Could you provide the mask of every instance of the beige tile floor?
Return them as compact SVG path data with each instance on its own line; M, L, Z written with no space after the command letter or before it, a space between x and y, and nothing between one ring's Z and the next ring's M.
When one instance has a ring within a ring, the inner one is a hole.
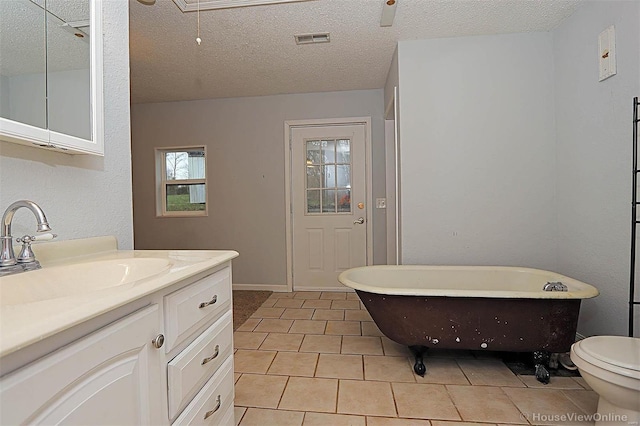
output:
M405 426L446 426L556 424L593 424L554 420L564 415L570 420L596 412L597 396L581 378L554 377L549 385L542 385L531 376L516 376L500 361L487 352L479 353L464 351L431 351L426 359L427 373L424 378L416 375L412 371L413 359L407 349L383 336L354 293L320 292L295 292L291 293L275 293L234 333L236 386L235 403L236 424L243 426L257 425L270 426L302 425Z

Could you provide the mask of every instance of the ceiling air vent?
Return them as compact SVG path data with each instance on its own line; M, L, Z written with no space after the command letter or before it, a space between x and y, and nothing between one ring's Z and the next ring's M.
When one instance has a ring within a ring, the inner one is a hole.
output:
M330 42L330 33L316 33L314 34L302 34L294 35L295 40L298 45L318 43L326 43Z

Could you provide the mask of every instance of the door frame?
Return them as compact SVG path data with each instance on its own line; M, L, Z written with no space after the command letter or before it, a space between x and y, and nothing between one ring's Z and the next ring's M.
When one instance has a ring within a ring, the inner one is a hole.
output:
M372 239L373 225L372 220L374 207L371 203L373 199L372 184L372 174L371 163L372 159L371 136L371 117L350 117L346 118L320 119L290 120L285 120L284 125L285 184L285 198L286 242L287 288L289 292L293 291L293 231L292 212L293 208L292 199L291 162L292 132L293 128L308 127L316 127L338 125L364 125L365 135L365 202L367 206L366 219L366 261L367 265L373 264L373 252ZM337 287L322 289L326 291L348 291L347 287L341 288Z

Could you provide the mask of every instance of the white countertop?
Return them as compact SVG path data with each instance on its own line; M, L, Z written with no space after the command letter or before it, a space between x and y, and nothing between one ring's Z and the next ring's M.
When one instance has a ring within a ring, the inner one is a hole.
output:
M0 356L4 356L60 332L188 278L213 268L238 256L238 252L222 250L117 250L115 237L100 237L87 239L44 244L34 247L37 257L43 265L42 269L7 276L0 278ZM90 269L90 262L127 260L133 258L145 258L166 260L167 267L157 274L125 284L87 291L81 291L68 295L23 303L15 295L17 289L28 281L31 289L38 285L52 285L48 282L48 277L63 272L66 266L84 264Z

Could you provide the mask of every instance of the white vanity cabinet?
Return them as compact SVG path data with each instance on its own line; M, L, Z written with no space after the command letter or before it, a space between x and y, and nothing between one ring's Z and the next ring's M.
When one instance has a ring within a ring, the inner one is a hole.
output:
M56 336L49 337L52 347L48 354L9 373L0 378L0 425L39 424L180 425L189 424L234 425L233 406L234 395L231 266L228 261L203 273L166 287L131 304L131 312L117 320L100 323L100 317L90 320L90 333L86 334L87 324L80 324L82 336L61 347L55 345ZM30 359L30 347L26 347L16 353Z
M157 305L152 305L128 316L19 370L0 381L1 408L0 425L27 424L110 424L114 425L155 424L162 423L161 411L162 391L160 372L162 364L161 352L152 346L152 340L157 336L160 313Z

